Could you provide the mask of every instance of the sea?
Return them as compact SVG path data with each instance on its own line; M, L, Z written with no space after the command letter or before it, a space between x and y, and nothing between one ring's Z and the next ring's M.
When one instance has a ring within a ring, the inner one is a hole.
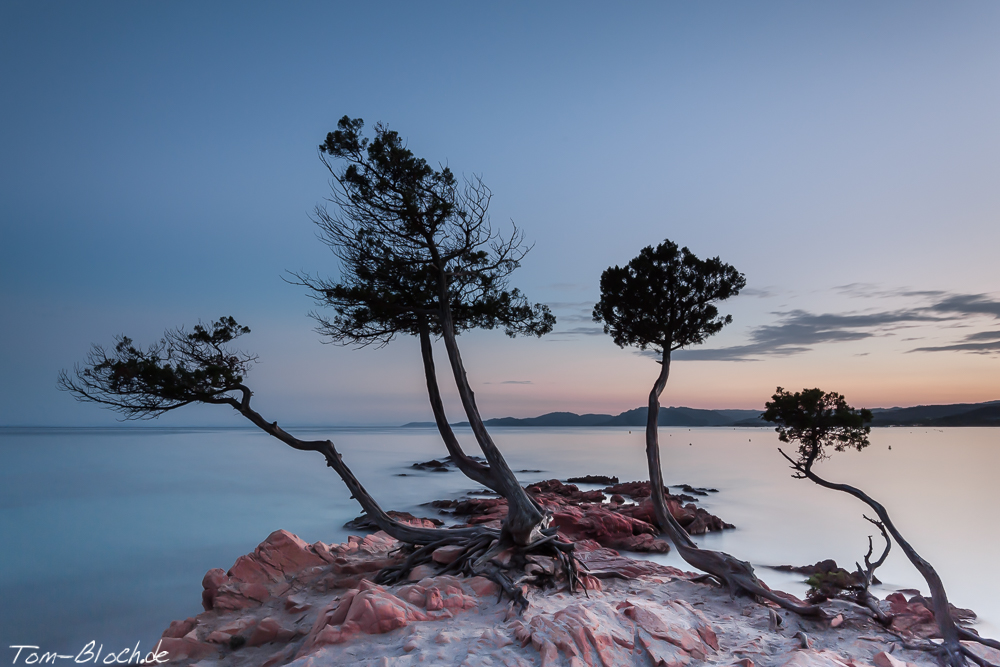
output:
M296 451L251 428L0 428L0 638L11 659L20 644L74 656L92 641L108 650L151 647L171 621L200 613L201 579L210 568L227 568L275 530L285 528L308 541L343 542L350 533L343 524L361 513L344 485L318 454ZM855 484L884 504L903 535L940 572L953 604L976 611L980 633L1000 637L1000 580L995 576L1000 546L1000 428L918 428L874 428L866 451L837 453L816 468L829 480ZM802 575L772 570L767 566L811 564L831 557L848 570L863 559L871 533L880 554L881 536L862 516L869 510L854 498L793 478L770 428L673 428L660 428L665 483L717 489L698 502L737 528L694 538L702 547L721 550L751 562L766 583L801 596L807 588ZM429 501L474 493L482 489L457 472L420 471L411 465L447 454L435 430L426 428L309 428L294 430L302 438L331 438L355 474L385 508L436 517ZM648 479L642 429L615 428L507 428L490 430L522 483L590 474L616 476L623 481ZM881 597L901 588L926 591L925 583L897 548L892 549L873 592ZM468 453L477 452L471 432L457 430ZM674 553L652 558L673 566L686 567Z

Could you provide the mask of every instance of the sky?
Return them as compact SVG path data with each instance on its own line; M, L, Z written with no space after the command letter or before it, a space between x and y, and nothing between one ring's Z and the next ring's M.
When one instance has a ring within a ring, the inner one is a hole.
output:
M0 5L0 369L0 425L98 425L115 423L115 415L56 390L57 373L84 360L91 343L109 344L120 333L149 344L165 329L231 315L254 331L240 342L261 359L249 377L258 410L281 423L344 425L393 424L431 419L416 340L402 338L379 350L324 345L307 315L313 305L304 291L282 280L291 270L336 277L338 266L318 237L310 214L331 190L316 148L342 115L383 122L400 133L416 154L466 177L481 176L493 192L491 219L500 230L514 222L534 245L512 282L558 315L556 331L540 339L509 339L499 332L470 332L459 339L482 415L527 417L558 410L615 414L644 404L659 367L647 356L617 347L590 318L602 271L667 238L703 257L718 256L745 274L747 289L721 306L735 321L706 344L678 352L662 405L759 409L777 387L838 390L855 406L880 407L1000 400L1000 45L1000 4L993 2L450 3L4 2ZM159 425L241 424L229 408L202 405L163 416ZM455 393L445 386L450 419L464 420Z

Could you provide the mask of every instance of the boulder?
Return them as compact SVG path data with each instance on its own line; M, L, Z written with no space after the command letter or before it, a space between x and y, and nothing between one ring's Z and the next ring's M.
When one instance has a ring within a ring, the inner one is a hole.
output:
M466 551L466 547L462 545L447 545L438 548L433 552L432 557L433 561L443 565L451 564Z
M286 643L297 635L294 630L285 626L278 620L269 616L261 620L254 628L247 641L247 646L254 647L273 642Z
M192 616L182 621L176 620L171 622L168 628L163 632L162 638L179 638L183 637L192 631L197 624L197 619Z
M414 621L438 620L452 617L452 611L444 608L426 611L388 592L382 587L363 581L358 590L349 591L342 598L334 600L321 611L298 653L300 657L323 645L343 643L358 633L381 634L403 627Z

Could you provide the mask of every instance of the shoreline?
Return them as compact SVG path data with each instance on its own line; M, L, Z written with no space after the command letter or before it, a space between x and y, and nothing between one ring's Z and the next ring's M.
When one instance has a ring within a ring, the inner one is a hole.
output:
M824 602L825 618L803 618L768 602L734 597L703 575L620 553L614 547L662 554L669 550L648 519L648 483L587 476L573 481L608 484L605 489L584 491L553 478L527 486L531 495L552 514L562 539L575 543L582 589L572 593L550 557L531 556L531 568L549 572L543 587L520 586L529 604L525 610L500 595L497 584L481 576L442 573L462 549L446 546L434 550L431 562L415 566L405 581L391 585L374 584L376 573L405 560L403 545L358 517L349 526L369 533L341 544L307 543L286 530L275 531L251 553L238 558L230 569L211 569L202 580L202 614L170 623L159 643L173 664L246 667L439 664L468 666L591 665L662 665L680 667L699 662L746 667L927 667L937 662L929 653L905 649L906 642L935 638L938 629L926 601L914 590L909 600L897 591L878 604L893 619L889 629L878 624L868 610L837 598ZM472 525L499 527L506 510L504 499L473 496L426 504ZM720 531L733 527L690 502L695 496L671 496L671 513L703 531ZM441 521L395 512L397 520L429 528ZM981 656L997 664L1000 651L977 645ZM417 469L445 468L448 462L435 460L413 465ZM675 485L702 498L715 490ZM976 616L967 610L952 611L965 623ZM774 591L798 604L795 595Z
M586 592L527 589L529 607L519 615L511 601L498 599L496 584L482 577L435 576L431 566L419 566L405 583L378 587L370 581L377 570L400 559L397 542L383 533L351 538L344 545L308 544L284 530L273 532L253 553L240 557L230 570L210 569L203 581L203 614L170 624L160 643L172 663L245 667L321 667L325 665L510 665L664 665L675 667L701 662L744 667L930 667L936 663L930 654L904 649L900 640L873 621L861 608L845 602L831 602L832 620L805 619L747 599L737 599L697 575L647 561L637 561L587 541L579 543L582 561L603 577L586 577ZM881 603L904 621L894 631L927 636L926 616L917 605L898 600ZM976 651L993 662L1000 660L1000 651L979 646Z

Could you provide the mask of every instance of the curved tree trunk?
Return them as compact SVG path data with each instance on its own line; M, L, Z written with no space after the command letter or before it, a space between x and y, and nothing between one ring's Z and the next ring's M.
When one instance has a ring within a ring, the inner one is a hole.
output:
M487 460L496 485L494 489L506 498L508 505L508 514L503 525L502 534L511 539L514 544L524 546L544 537L540 531L547 526L549 518L520 485L501 453L492 440L480 416L473 392L469 384L455 336L453 321L447 299L447 286L442 287L441 325L443 337L461 400L473 432Z
M934 616L939 626L943 641L942 645L947 663L955 667L960 667L965 664L960 638L961 632L952 618L945 589L939 575L930 563L923 559L902 536L891 520L885 508L879 503L859 489L850 485L830 482L818 476L812 471L811 466L805 467L795 465L794 467L812 481L822 487L847 493L862 501L874 511L906 556L927 582L931 595ZM782 452L786 459L792 460Z
M436 424L446 447L452 459L460 469L462 473L474 481L500 493L499 486L493 478L490 468L474 460L466 455L447 420L436 376L431 339L426 322L422 322L419 336L426 382L430 401Z
M671 514L665 498L658 441L658 428L659 398L668 380L670 367L670 351L665 348L661 362L661 371L649 395L646 431L646 448L649 471L651 496L655 514L660 527L677 549L682 558L690 565L711 575L726 585L732 595L742 593L766 598L795 613L812 616L822 615L821 607L814 605L797 605L763 587L755 575L750 563L737 559L726 553L700 549Z
M336 471L369 518L373 520L379 528L394 538L406 543L423 544L453 540L457 542L470 538L484 535L482 528L443 529L415 527L398 521L389 516L368 492L343 461L341 455L330 440L305 441L294 437L279 427L277 422L268 422L258 413L249 406L250 390L244 387L242 402L232 398L219 401L230 405L260 429L284 443L300 451L314 451L324 455L328 465Z

